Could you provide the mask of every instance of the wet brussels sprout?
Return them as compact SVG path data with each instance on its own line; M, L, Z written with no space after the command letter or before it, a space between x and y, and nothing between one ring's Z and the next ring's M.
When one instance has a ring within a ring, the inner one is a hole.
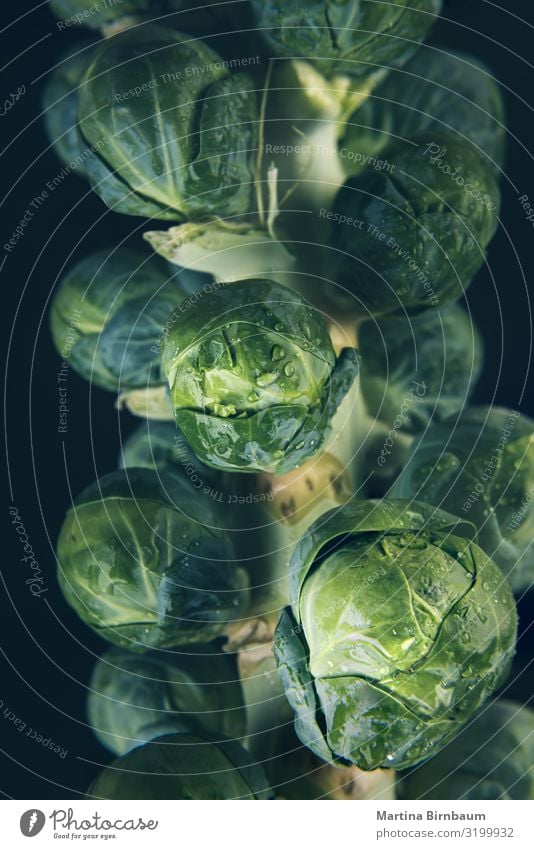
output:
M394 0L386 5L370 0L313 0L306 3L283 0L251 0L250 4L256 26L266 41L270 55L308 60L313 66L326 75L366 76L379 66L401 66L415 53L434 21L441 8L441 0Z
M475 57L424 44L419 52L400 70L392 70L346 125L346 131L339 145L341 160L348 174L358 174L367 163L377 168L374 157L379 157L388 145L398 140L407 140L423 132L453 132L465 148L473 147L477 153L485 155L489 164L497 170L503 164L505 149L505 119L504 104L500 89L488 68Z
M281 473L291 470L316 453L325 439L332 416L353 383L358 370L358 355L354 349L345 348L337 360L322 316L295 293L269 280L246 280L219 287L181 304L167 321L162 350L163 367L167 376L177 425L201 461L215 468L245 472L265 471Z
M251 79L245 74L230 75L227 64L203 42L156 25L145 25L106 39L95 55L80 91L80 127L85 140L94 146L96 152L85 162L94 189L111 209L126 214L179 221L219 216L230 217L248 213L252 204L257 124L256 97Z
M440 311L435 310L413 317L404 315L364 323L359 327L358 342L362 358L361 389L368 413L397 430L416 434L427 426L431 420L443 419L464 407L480 374L483 359L481 339L471 320L461 307L453 305Z
M223 632L228 624L239 619L248 602L248 580L245 570L235 564L231 545L225 533L219 529L214 508L182 478L145 469L129 469L104 476L82 492L68 513L60 532L57 549L59 583L66 599L85 623L105 639L122 647L140 651L209 641Z
M96 665L90 682L87 709L90 724L99 741L117 755L122 755L136 746L164 734L195 731L211 733L233 739L242 737L245 732L245 715L241 688L235 663L229 655L222 653L215 645L193 646L172 652L151 652L142 656L131 654L119 649L111 649L104 653Z
M405 776L400 786L400 795L406 799L452 799L471 800L534 799L534 711L524 706L508 701L498 701L486 707L443 749L434 757Z
M270 798L271 794L261 767L251 761L246 751L235 741L211 738L207 735L198 736L193 734L172 734L163 736L131 751L113 762L100 773L87 792L87 796L105 799L118 799L227 800L257 800Z
M69 169L69 173L86 176L85 160L89 154L86 144L80 133L78 125L78 110L79 86L90 61L94 46L91 42L81 42L71 48L58 63L48 79L44 90L43 101L44 124L49 138L58 157Z
M136 389L150 390L159 388L157 395L163 392L165 377L161 371L159 346L162 329L170 310L183 299L179 273L171 275L165 263L153 255L127 248L100 250L83 259L70 269L63 278L53 300L50 317L53 340L59 354L76 372L99 388L126 393Z
M478 542L505 573L517 595L531 587L534 579L534 549L532 542L534 531L534 421L513 411L500 408L474 407L444 423L432 425L412 447L407 463L392 491L393 497L421 499L467 519L477 525Z
M449 514L415 501L358 501L325 514L308 529L295 550L291 565L291 606L282 613L275 637L275 652L287 696L295 712L295 729L301 741L323 760L365 769L409 767L429 757L449 740L505 678L514 652L517 620L513 596L499 569L478 546L461 535L473 529Z
M330 240L333 248L339 253L335 275L336 285L327 284L326 295L363 317L440 307L460 297L485 261L485 250L497 228L500 197L499 188L487 160L452 134L427 133L389 148L382 154L386 166L382 170L368 169L361 176L349 179L338 193L331 214Z

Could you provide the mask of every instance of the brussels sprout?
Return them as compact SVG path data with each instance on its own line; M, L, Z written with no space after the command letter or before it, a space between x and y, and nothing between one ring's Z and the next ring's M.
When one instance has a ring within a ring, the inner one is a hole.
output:
M442 0L394 0L385 5L374 0L312 0L306 3L282 0L250 0L256 25L266 41L270 52L282 57L299 58L309 61L322 73L360 77L367 75L377 67L402 65L415 53L440 11Z
M362 324L358 332L359 348L362 357L361 388L368 413L398 430L416 433L426 427L431 420L444 418L462 409L473 389L482 368L482 345L480 337L470 319L461 307L453 305L441 311L431 311L415 317L403 315Z
M108 38L97 51L80 92L80 126L85 139L94 146L95 152L87 161L87 170L94 189L111 209L122 213L164 219L181 220L246 214L251 209L256 143L256 98L251 80L244 74L230 75L227 64L205 44L172 30L153 25L146 25Z
M394 140L411 138L423 132L450 132L456 135L464 148L474 147L477 153L485 155L489 164L498 169L503 164L505 148L505 123L504 102L499 88L487 67L471 55L425 46L400 70L393 70L346 124L346 132L339 145L341 159L348 174L358 174L366 162L379 155Z
M246 751L236 742L189 734L169 734L159 738L133 750L116 760L101 772L87 792L88 796L104 799L124 799L223 800L227 799L256 800L269 798L271 794L261 767L251 761Z
M508 577L515 592L520 593L531 586L534 578L534 547L532 543L534 532L534 422L516 412L500 408L474 407L465 411L461 416L430 427L413 446L406 466L392 490L393 497L415 497L469 519L477 526L479 543Z
M434 757L408 774L401 784L401 795L407 799L460 799L465 800L534 799L534 711L518 704L506 701L498 701L483 709L451 742Z
M166 733L197 731L223 735L229 738L241 738L245 732L245 715L241 688L235 665L228 654L224 654L214 646L192 646L179 652L168 653L154 652L142 656L130 654L119 649L109 649L98 661L91 679L87 707L89 721L100 742L116 754L121 755L138 745Z
M328 512L312 525L296 548L292 559L290 585L292 609L286 608L277 627L275 651L285 692L296 714L295 728L300 740L322 759L341 765L354 764L365 771L381 767L404 768L416 764L444 745L506 676L514 652L517 618L512 593L498 568L477 545L459 535L473 530L454 517L422 503L365 501Z
M163 386L165 381L160 364L159 338L168 313L184 296L179 284L179 274L172 277L161 259L136 250L121 248L112 251L106 250L97 251L79 262L65 275L53 300L50 319L54 344L63 359L67 360L76 372L100 388L112 391Z
M354 349L344 349L337 361L323 318L298 295L271 281L245 280L217 288L181 305L167 321L162 353L163 366L168 379L177 425L199 458L212 467L243 472L266 471L281 473L296 467L318 451L325 438L330 420L354 381L358 368L358 355Z
M68 51L53 70L45 86L43 97L44 124L49 138L54 147L56 154L72 173L82 176L86 176L85 160L90 153L78 129L78 110L79 86L89 63L95 45L90 42L78 43Z
M153 647L168 647L208 641L223 632L228 623L238 620L248 603L248 580L245 570L234 563L232 549L226 536L218 527L213 508L184 479L144 469L133 469L106 475L85 490L68 513L60 532L57 549L59 582L66 599L86 624L104 638L120 646L141 651Z
M389 170L374 171L370 169L362 175L348 180L337 195L331 220L331 244L339 253L336 285L328 285L327 294L363 317L442 306L461 295L485 260L485 250L497 227L500 196L498 186L487 160L452 134L429 134L418 135L409 143L391 146L383 155Z

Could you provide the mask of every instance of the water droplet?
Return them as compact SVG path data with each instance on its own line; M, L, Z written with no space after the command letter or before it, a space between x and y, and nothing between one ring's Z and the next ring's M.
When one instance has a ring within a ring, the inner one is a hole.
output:
M281 346L277 345L275 345L272 349L271 353L271 357L273 361L277 361L284 358L285 354L284 350Z
M260 387L265 388L270 386L275 383L279 376L279 372L266 372L268 373L261 374L256 378L256 382Z
M301 329L304 335L308 340L312 340L312 333L309 324L305 323L301 324Z
M274 327L275 331L280 332L282 332L284 329L284 325L281 323L276 323Z
M221 436L218 440L215 445L215 449L216 453L221 454L227 451L229 444L229 439L225 436Z
M248 401L252 403L256 402L260 399L260 395L256 392L252 391L247 397Z
M294 375L295 369L293 365L294 364L287 362L284 368L284 374L288 377L290 377Z

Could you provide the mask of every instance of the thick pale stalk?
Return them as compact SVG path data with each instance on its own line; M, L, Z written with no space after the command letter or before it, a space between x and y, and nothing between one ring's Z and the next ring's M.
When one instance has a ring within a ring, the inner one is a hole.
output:
M174 421L174 415L172 405L169 398L168 391L166 386L159 386L157 387L148 387L140 389L130 390L119 394L116 402L116 406L118 410L126 409L131 413L136 416L146 419L162 421Z
M236 534L238 558L248 569L252 590L249 618L230 629L227 650L238 653L238 665L243 687L247 712L248 746L256 757L267 758L274 754L276 735L294 720L278 677L272 647L272 640L281 609L289 603L288 580L291 555L296 544L310 524L327 510L343 504L351 497L352 489L341 462L333 454L322 454L284 476L259 475L253 480L248 476L245 484L266 499L260 503L235 511L240 533Z

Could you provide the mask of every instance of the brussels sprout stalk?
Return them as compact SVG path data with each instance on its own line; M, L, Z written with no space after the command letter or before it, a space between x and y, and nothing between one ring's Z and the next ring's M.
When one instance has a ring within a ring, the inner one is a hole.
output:
M356 80L344 75L335 75L328 79L307 62L300 60L291 60L281 64L276 73L271 117L268 126L274 126L272 141L285 152L276 162L285 178L295 186L287 193L292 195L293 205L316 208L329 205L336 192L345 180L345 172L338 151L338 145L349 117L367 98L383 74L377 74L365 80ZM291 158L285 154L294 148ZM289 166L284 170L283 165L289 159Z
M251 222L218 220L196 223L191 222L171 227L166 231L149 231L143 234L146 240L156 252L172 263L197 271L212 274L217 282L229 282L250 277L274 279L290 287L294 286L296 272L295 259L283 243L272 236L268 231Z
M299 539L312 523L328 510L345 504L352 495L352 487L344 464L334 454L325 453L284 476L260 475L255 482L255 491L267 495L267 500L258 505L240 511L237 520L241 533L236 545L238 558L244 563L249 573L251 596L247 619L230 626L226 632L230 637L225 649L236 653L247 712L248 747L256 756L267 758L275 755L277 733L287 727L292 717L278 674L273 653L273 636L280 612L289 600L289 566L292 553ZM250 527L250 533L242 533L245 527Z

